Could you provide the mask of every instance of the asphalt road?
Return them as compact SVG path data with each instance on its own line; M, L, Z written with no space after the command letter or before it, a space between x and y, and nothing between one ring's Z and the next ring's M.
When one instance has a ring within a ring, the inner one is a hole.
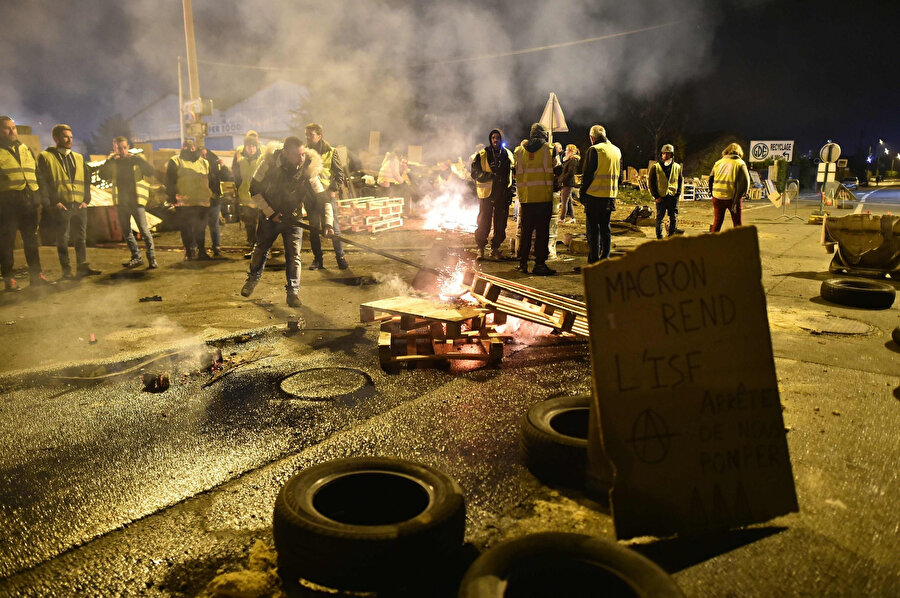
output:
M122 272L116 264L128 256L121 248L89 250L89 258L106 273L98 278L0 297L4 337L0 414L0 596L194 596L219 572L241 569L255 540L271 543L271 511L276 493L292 472L330 458L371 454L399 456L435 465L459 481L467 500L466 541L473 552L526 533L549 530L577 531L613 538L609 509L575 492L544 487L523 467L518 446L518 422L529 405L549 396L583 394L590 391L590 353L585 343L563 341L540 330L518 335L505 349L504 363L497 369L411 370L388 376L377 366L376 326L358 324L359 302L402 294L415 271L370 255L350 252L351 271L303 272L300 310L284 307L283 274L277 268L267 272L252 301L238 296L246 264L235 251L227 261L184 264L177 251L161 253L160 271ZM820 228L779 218L781 211L765 203L747 205L746 220L758 227L771 334L800 512L707 540L641 539L637 547L667 569L688 596L900 595L900 482L896 433L900 418L900 349L890 339L890 330L900 323L900 301L882 312L830 305L818 295L830 258L818 243ZM471 245L470 238L421 232L385 234L363 240L416 261L438 240ZM512 263L487 263L484 269L559 293L582 297L581 278L570 270L584 259L558 263L559 276L539 279L512 272ZM62 379L100 376L162 353L176 353L151 367L171 374L172 387L162 394L146 393L136 373L95 380ZM257 359L205 388L211 374L198 371L211 346L229 358ZM711 220L708 205L683 205L680 225L690 235L703 234ZM898 200L898 192L883 188L866 197L866 209ZM623 251L647 241L649 228L614 238ZM300 334L286 335L286 319L300 313L308 327ZM54 249L42 248L45 269L53 276ZM454 595L453 583L444 583L432 595ZM815 206L803 201L798 209L804 218ZM138 301L158 293L162 302ZM158 240L175 244L173 232ZM310 393L297 398L284 389Z

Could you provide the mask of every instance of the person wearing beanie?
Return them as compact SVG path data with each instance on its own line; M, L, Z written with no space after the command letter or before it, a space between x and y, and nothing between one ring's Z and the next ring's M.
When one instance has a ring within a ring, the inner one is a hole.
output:
M550 220L552 216L554 178L561 174L562 166L554 166L553 146L548 142L549 132L545 126L540 123L534 123L531 127L529 137L523 144L517 147L514 153L514 159L517 194L521 208L521 237L518 252L519 263L517 269L524 273L528 272L528 261L532 246L532 237L534 237L535 266L532 273L541 276L552 275L557 273L545 264L549 254Z
M676 228L676 222L678 211L678 201L681 195L683 184L682 166L674 161L674 146L670 144L664 144L660 151L660 161L653 164L648 177L649 190L655 201L657 210L656 219L656 239L662 239L662 225L667 213L669 218L668 237L684 232Z
M470 168L471 176L475 183L479 206L475 239L480 259L484 259L488 236L493 225L494 232L491 241L491 258L497 260L502 259L502 245L506 238L506 230L509 213L509 207L516 193L514 170L515 159L511 151L506 148L502 132L498 127L490 131L489 136L490 145L481 149L474 155Z
M261 160L262 152L255 131L248 131L243 143L236 151L235 158L232 164L232 168L240 218L244 226L247 243L251 249L251 253L246 254L244 258L249 259L252 252L252 248L256 241L256 228L258 216L258 209L253 200L250 193L250 186L252 178Z

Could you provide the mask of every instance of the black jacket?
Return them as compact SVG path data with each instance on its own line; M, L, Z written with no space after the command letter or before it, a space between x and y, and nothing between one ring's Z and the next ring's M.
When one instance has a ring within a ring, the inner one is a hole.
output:
M250 192L252 196L260 195L274 212L271 216L280 215L283 223L295 224L301 220L302 208L306 204L308 213L317 208L317 193L310 183L310 179L318 176L322 160L314 150L307 148L307 158L300 166L294 166L282 158L282 149L264 157L255 174L250 186ZM329 217L326 222L329 226L333 223ZM265 215L267 211L263 206L262 210Z
M509 153L503 145L503 132L499 129L492 129L489 134L488 146L484 149L492 172L484 172L481 163L481 151L477 152L470 167L470 172L473 180L477 182L487 182L493 179L492 189L490 199L510 202L516 193L515 173L509 157ZM495 133L499 133L501 140L501 147L499 152L495 152L490 144L490 138Z
M569 159L564 161L562 167L562 172L559 177L559 187L575 187L575 175L580 173L580 159L580 155L572 155Z

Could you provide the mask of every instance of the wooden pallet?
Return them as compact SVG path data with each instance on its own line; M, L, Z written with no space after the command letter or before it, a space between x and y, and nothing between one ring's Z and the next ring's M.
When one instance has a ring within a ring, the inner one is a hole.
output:
M464 277L463 283L483 307L492 311L519 318L549 327L563 335L570 335L585 339L589 337L586 303L473 270L468 270ZM495 314L494 322L499 323Z
M460 360L481 362L487 365L497 365L502 361L504 336L496 332L495 324L488 324L485 317L489 312L482 308L466 306L456 308L424 299L408 297L397 297L361 304L360 315L363 322L380 321L381 328L378 341L379 362L384 371L395 372L403 365L410 367L448 367L451 361Z

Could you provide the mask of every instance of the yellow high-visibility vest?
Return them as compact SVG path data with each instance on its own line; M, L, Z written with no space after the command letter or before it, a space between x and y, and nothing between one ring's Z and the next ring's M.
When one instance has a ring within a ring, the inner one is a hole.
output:
M620 174L621 150L610 142L606 141L591 146L597 153L597 167L594 173L593 178L586 194L597 198L617 198L618 182Z
M475 181L477 197L482 199L490 197L492 191L493 177L485 182L481 182ZM487 157L487 148L483 148L479 153L482 171L485 173L493 173ZM515 163L515 159L512 153L507 148L503 148L507 155L510 163L510 170L506 188L512 187L512 174Z
M529 152L520 145L515 149L515 161L517 193L520 203L536 203L552 201L553 179L553 173L552 146L546 142L537 152Z
M57 154L47 151L40 153L49 165L53 181L56 187L57 201L65 203L82 203L84 199L84 187L85 181L84 160L82 155L76 152L71 152L75 163L75 178L71 181Z
M318 176L325 190L329 190L331 179L331 171L334 152L334 148L329 146L329 150L321 155L323 161L321 170Z
M25 190L26 186L34 192L39 188L36 176L36 166L34 158L26 145L20 143L15 145L8 151L4 148L0 148L0 192ZM15 156L11 153L15 151Z
M677 163L673 162L668 179L661 165L658 161L653 167L657 185L657 190L660 196L674 196L678 189L678 181L681 170L681 165Z
M243 206L251 204L250 187L253 176L255 173L261 157L261 154L258 150L257 153L252 159L242 155L238 162L238 166L241 177L241 184L238 188L237 192L239 200Z
M177 178L176 193L182 196L181 203L186 206L209 206L212 193L209 187L209 163L205 158L201 157L194 161L184 160L179 154L170 159L177 165Z
M736 190L736 181L738 176L742 169L746 167L744 161L735 154L731 154L720 159L714 164L711 175L714 179L713 184L712 194L714 198L733 200Z
M138 206L146 206L148 202L150 190L150 183L143 179L143 174L139 165L133 164L136 193ZM111 192L114 205L118 205L117 175L118 169L114 167L113 172Z

